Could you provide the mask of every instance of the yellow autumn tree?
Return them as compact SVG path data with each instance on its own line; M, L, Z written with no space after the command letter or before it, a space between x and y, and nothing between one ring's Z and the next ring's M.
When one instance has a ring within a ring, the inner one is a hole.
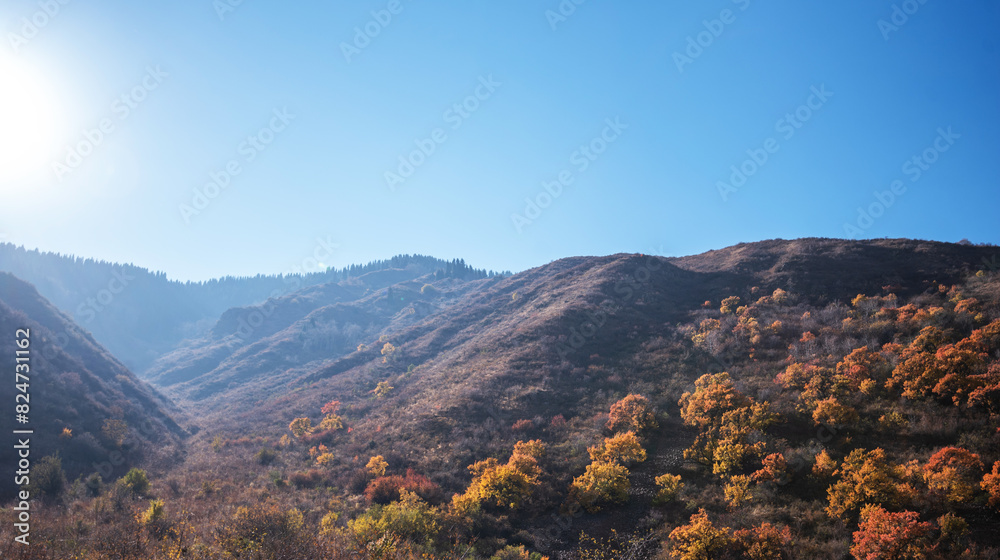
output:
M902 476L901 469L888 461L884 450L878 448L872 451L854 449L835 472L833 476L839 476L839 480L829 487L828 492L829 503L826 510L829 515L849 522L857 517L863 506L871 504L893 507L900 504L905 496L899 483Z
M728 504L731 509L736 509L752 500L751 487L751 477L744 475L738 475L730 478L728 483L724 486L724 495Z
M571 485L571 497L590 512L600 511L602 504L620 504L627 501L630 488L629 473L627 468L617 463L601 461L596 461L589 464L582 475L574 479Z
M605 439L601 445L588 448L589 455L593 461L613 462L627 466L633 463L646 461L647 455L635 433L630 431Z
M302 439L301 438L310 433L312 429L312 424L310 418L295 418L289 425L289 429L295 437Z
M733 538L725 527L716 527L709 519L706 511L702 508L698 513L691 516L689 524L675 528L669 535L671 554L678 560L711 560L719 557L733 545Z
M728 373L724 372L716 374L704 374L695 382L695 392L685 392L679 402L682 419L686 425L702 428L719 425L722 421L722 416L727 412L750 405L750 399L736 389Z
M387 462L381 454L377 456L371 457L366 467L370 473L376 476L384 476L388 466Z
M655 482L658 488L657 494L654 499L654 504L664 504L675 500L684 486L680 475L665 474L655 478Z
M685 424L701 429L693 445L684 452L684 457L712 467L714 474L725 476L739 470L747 459L763 452L764 444L759 435L776 420L767 403L757 403L736 389L727 372L716 374L707 374L696 380L695 392L685 392L679 402L682 418Z
M526 442L519 441L507 463L503 464L492 458L474 464L467 468L473 476L473 481L464 493L453 497L453 508L459 513L466 513L483 505L509 509L518 509L528 499L539 484L539 479L542 473L538 461L545 452L545 446L539 439Z

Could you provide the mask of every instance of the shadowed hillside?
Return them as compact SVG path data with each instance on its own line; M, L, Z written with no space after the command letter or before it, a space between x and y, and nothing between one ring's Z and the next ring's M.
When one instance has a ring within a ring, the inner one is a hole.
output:
M15 348L14 334L17 329L30 329L29 424L14 426L13 413L0 416L0 428L5 449L13 449L12 429L33 429L31 454L36 462L44 457L58 453L62 459L62 466L70 480L99 471L106 478L122 474L129 466L154 460L165 462L172 461L183 431L172 418L176 408L134 375L103 348L85 331L41 297L32 286L8 274L0 273L0 332L4 333L0 347L12 373ZM16 393L13 372L8 381L0 386L0 399L13 404ZM13 473L15 455L4 452L0 468ZM5 479L1 491L5 498L12 495L12 480ZM120 460L111 461L111 453L119 454Z

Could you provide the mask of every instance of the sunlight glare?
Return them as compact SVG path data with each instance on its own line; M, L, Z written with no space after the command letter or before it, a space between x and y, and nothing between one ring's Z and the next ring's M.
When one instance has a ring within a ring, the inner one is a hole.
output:
M0 52L0 185L5 185L31 177L40 176L49 171L51 161L58 147L58 122L55 99L50 90L36 72L21 61L8 54Z

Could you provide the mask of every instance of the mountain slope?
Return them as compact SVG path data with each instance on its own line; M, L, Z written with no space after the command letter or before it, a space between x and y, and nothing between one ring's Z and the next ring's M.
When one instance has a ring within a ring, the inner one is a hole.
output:
M29 424L14 426L13 413L0 416L0 436L5 449L12 449L14 429L33 429L32 452L34 460L58 453L70 479L98 471L107 478L122 473L127 467L156 457L166 461L178 450L177 445L184 432L173 419L176 408L134 375L103 348L85 331L41 297L32 286L9 274L0 273L0 353L13 371L16 330L30 329ZM0 401L14 403L16 390L11 375L11 382L0 385ZM12 473L15 456L4 452L0 468ZM9 496L13 489L6 479L0 493ZM63 434L64 427L72 432Z
M379 425L378 439L390 441L399 453L423 464L434 460L424 452L424 445L446 434L459 439L477 424L491 417L503 422L559 414L569 418L609 397L581 392L580 379L619 378L637 383L656 368L673 371L678 365L650 354L637 363L635 357L678 337L675 324L689 320L705 301L715 302L734 294L748 295L751 286L759 286L762 294L781 288L799 293L817 305L839 300L846 304L857 293L882 293L882 287L898 282L900 293L920 293L934 280L946 282L974 270L997 249L901 240L850 242L831 240L798 240L745 245L693 257L668 259L635 255L568 258L503 279L488 280L457 302L408 327L385 333L398 351L387 363L380 354L379 329L369 334L367 348L293 367L288 364L256 372L274 383L235 390L228 397L197 405L225 417L225 426L254 421L261 416L277 418L279 425L322 405L321 401L336 398L363 411L365 418L356 431L368 438ZM248 347L239 356L241 363L267 364L272 347ZM371 402L369 392L383 379L397 388L389 401ZM225 379L237 375L240 367L228 362L207 375ZM441 464L425 464L429 470L439 469Z
M899 295L919 294L932 280L944 283L957 281L970 271L980 269L996 255L996 247L989 247L905 239L881 239L862 241L849 241L834 239L807 238L794 240L774 240L741 244L692 256L669 259L678 267L697 272L726 272L734 275L734 280L747 284L753 283L762 287L791 289L804 294L831 299L846 299L858 293L873 293L885 286L893 286Z
M633 255L569 258L469 289L463 299L435 310L409 328L386 331L376 328L367 333L369 342L385 333L399 350L395 362L418 365L434 362L433 374L450 379L452 369L477 371L474 377L459 375L456 384L443 383L451 394L470 386L484 392L495 375L536 380L565 371L572 363L584 363L595 351L603 357L632 353L649 339L668 335L674 323L685 318L702 303L745 292L752 285L767 293L779 288L799 293L819 304L835 301L849 302L858 293L878 293L888 286L901 295L920 293L933 282L951 282L977 269L996 249L907 240L879 240L860 242L820 239L745 244L690 257L668 258ZM325 359L309 364L282 364L290 369L271 372L287 383L297 378L308 384L353 371L352 384L362 369L384 370L378 344L371 343L366 351L325 354ZM271 346L250 346L241 348L236 359L201 375L223 379L247 364L267 364ZM276 334L277 339L302 338L301 332ZM254 393L253 403L275 393L271 390ZM266 365L256 373L268 373Z
M389 269L367 278L306 288L269 302L226 312L208 335L158 362L158 378L204 429L188 442L193 453L169 475L177 487L167 503L197 527L183 545L224 547L217 536L246 524L298 518L295 541L329 547L329 557L372 558L371 551L387 540L399 546L400 558L430 557L459 558L527 557L516 546L554 558L665 558L671 554L672 531L701 518L734 539L719 541L725 557L747 558L756 534L766 543L755 557L836 560L848 557L862 505L871 502L927 523L928 539L918 544L943 558L994 557L997 553L996 508L988 499L985 474L1000 468L1000 277L991 266L999 249L905 240L845 241L810 239L747 244L682 259L626 254L563 259L510 277L469 280L406 276ZM665 504L654 500L667 473L682 485ZM868 482L848 471L863 468L879 486L876 493L843 486ZM969 528L958 541L945 533L943 521ZM648 412L624 413L627 403L648 403ZM135 519L135 510L122 513L122 528ZM416 521L397 532L396 518Z
M227 310L206 337L192 341L159 359L146 374L149 380L178 398L200 400L209 398L223 404L252 395L273 393L273 389L338 358L356 352L359 344L416 323L458 302L463 294L475 289L486 280L434 279L432 275L409 269L388 269L359 276L348 281L311 287L258 305Z

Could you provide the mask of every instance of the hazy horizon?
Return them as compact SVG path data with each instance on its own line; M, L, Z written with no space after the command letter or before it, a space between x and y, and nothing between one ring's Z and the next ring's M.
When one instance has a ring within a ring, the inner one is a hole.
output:
M137 262L111 261L84 255L64 254L36 247L26 247L0 240L0 246L7 244L28 251L37 251L43 254L51 254L66 258L87 259L106 262L114 265L133 266L144 269L153 274L164 274L167 280L180 283L191 282L196 283L222 279L228 277L279 276L318 274L332 269L341 269L355 265L363 266L372 262L387 261L402 254L376 256L363 262L346 263L341 265L328 265L322 269L316 267L313 263L321 261L314 256L325 254L330 246L328 240L317 239L313 254L304 256L300 262L293 263L281 270L273 271L261 271L238 275L230 274L200 278L180 278L167 271L147 267ZM444 261L462 260L470 267L474 269L494 272L499 274L508 272L514 274L541 267L556 261L567 258L607 257L617 254L640 254L671 258L680 258L697 255L729 247L730 246L712 248L695 253L673 254L664 254L659 252L662 248L651 248L647 251L622 252L603 254L589 254L567 255L560 257L522 269L512 270L492 269L459 256L445 258L434 255L422 255ZM806 238L785 239L781 238L741 241L735 245L751 244L772 241L793 241ZM963 238L962 240L971 244L996 246L996 243L984 242L977 242ZM922 239L913 239L917 241L927 241L937 243L958 243L958 242ZM855 241L871 241L875 239L859 239Z

